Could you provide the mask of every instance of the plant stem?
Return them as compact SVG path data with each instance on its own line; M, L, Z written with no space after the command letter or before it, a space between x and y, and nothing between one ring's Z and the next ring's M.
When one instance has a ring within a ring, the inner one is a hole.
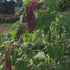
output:
M49 36L48 41L50 44L51 40L51 32L49 27ZM50 61L49 61L51 65L51 57L49 57L50 59ZM51 70L51 67L49 65L49 70ZM50 45L49 46L50 48Z
M59 26L60 32L59 35L61 40L61 24Z
M50 44L51 41L51 32L49 27L49 39L48 40Z

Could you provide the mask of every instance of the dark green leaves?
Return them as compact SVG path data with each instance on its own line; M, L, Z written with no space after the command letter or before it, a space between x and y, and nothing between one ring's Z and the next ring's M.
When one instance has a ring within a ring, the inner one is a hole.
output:
M64 12L65 13L61 12L57 14L57 16L60 20L60 22L58 23L60 23L65 27L67 32L70 32L70 18L69 14Z
M53 10L59 10L60 4L60 0L52 0L54 1L48 0L42 0L40 1L44 3L48 6Z
M28 70L27 65L25 61L20 61L17 65L17 70L21 70L19 69L24 70Z
M34 23L35 23L35 29L44 29L44 33L48 33L47 32L49 29L52 21L54 21L54 15L50 13L52 12L50 10L48 11L43 11L40 16L40 18L36 19Z
M47 51L50 57L54 59L56 62L61 59L62 55L63 56L65 52L65 47L64 43L58 42L54 42L56 43L50 43L48 46Z
M12 52L12 65L15 65L16 64L17 54L17 49L15 48Z

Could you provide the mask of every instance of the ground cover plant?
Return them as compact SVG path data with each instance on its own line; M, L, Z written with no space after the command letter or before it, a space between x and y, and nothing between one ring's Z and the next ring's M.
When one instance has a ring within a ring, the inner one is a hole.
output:
M25 0L23 4L24 6L22 10L20 12L24 13L23 14L20 19L20 21L16 22L7 33L1 36L0 37L0 58L1 58L0 62L0 66L1 70L70 70L70 24L70 17L69 13L60 11L60 7L61 1L59 0L52 0L54 1L49 0L33 1L35 0L29 1L31 0ZM25 17L26 23L27 24L23 24L23 17ZM27 27L26 28L24 32L23 26ZM24 8L24 12L23 10Z

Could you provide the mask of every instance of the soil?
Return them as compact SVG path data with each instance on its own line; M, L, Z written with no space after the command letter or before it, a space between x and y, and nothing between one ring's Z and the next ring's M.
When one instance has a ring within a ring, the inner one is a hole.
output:
M0 25L0 35L1 35L8 32L8 29L12 26L10 25Z

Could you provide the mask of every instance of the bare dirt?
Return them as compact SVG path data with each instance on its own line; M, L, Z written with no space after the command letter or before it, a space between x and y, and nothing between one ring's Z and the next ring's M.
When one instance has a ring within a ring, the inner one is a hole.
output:
M8 29L12 26L10 25L0 25L0 35L1 35L8 32Z

